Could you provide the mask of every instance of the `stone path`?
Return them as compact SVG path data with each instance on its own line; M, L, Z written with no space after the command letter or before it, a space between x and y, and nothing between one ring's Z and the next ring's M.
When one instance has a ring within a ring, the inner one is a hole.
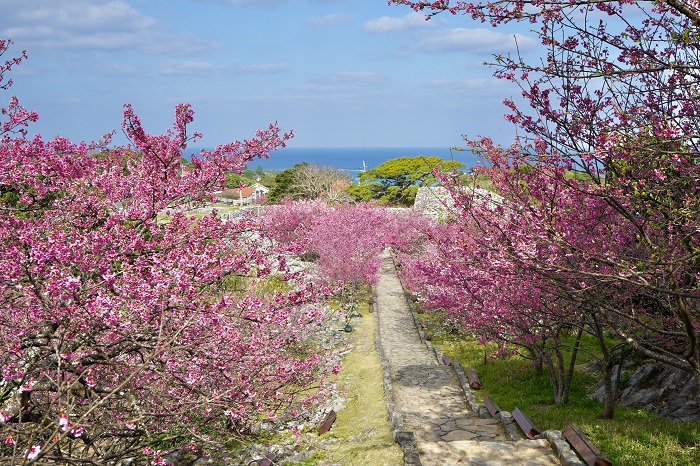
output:
M375 286L379 346L389 370L391 400L402 421L401 431L414 432L420 463L407 460L406 464L438 465L543 466L560 464L546 440L534 440L508 441L503 426L494 419L482 419L474 412L469 409L462 389L452 369L438 363L436 355L422 343L392 261L389 255L385 252L379 280Z

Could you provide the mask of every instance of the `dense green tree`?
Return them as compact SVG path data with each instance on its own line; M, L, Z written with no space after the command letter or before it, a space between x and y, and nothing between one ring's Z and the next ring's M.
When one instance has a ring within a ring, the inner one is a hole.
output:
M293 195L292 190L292 186L296 169L301 165L302 166L306 164L297 164L292 168L286 169L280 172L275 176L274 183L270 190L266 199L266 204L274 204L279 202L286 197Z
M225 187L228 188L236 188L242 183L247 183L251 182L248 180L242 175L235 172L227 172L225 176L226 176Z
M415 157L402 157L389 160L378 166L359 175L360 185L348 188L348 193L362 201L373 199L385 204L412 206L418 188L422 186L428 186L436 183L434 171L447 172L461 171L465 166L461 162L443 159L437 156L419 156Z
M259 183L269 187L273 185L275 181L276 173L272 171L264 171L259 165L256 170L249 169L247 168L243 170L241 174L234 172L227 172L225 186L227 188L235 188L242 184L250 186L256 183Z
M368 202L374 200L375 191L380 190L379 183L369 182L370 183L357 184L349 186L345 191L347 193L357 202Z

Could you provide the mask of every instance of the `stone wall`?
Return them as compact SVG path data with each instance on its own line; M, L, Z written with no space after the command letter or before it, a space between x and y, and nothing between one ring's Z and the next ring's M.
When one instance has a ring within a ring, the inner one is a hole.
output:
M417 192L414 204L415 208L422 210L425 216L435 221L440 221L446 219L450 211L454 206L454 201L448 190L444 187L420 187ZM462 187L465 193L471 192L474 198L487 203L488 205L493 206L501 202L502 198L498 195L490 191L484 189L467 187Z
M422 210L425 216L435 221L442 220L446 218L448 210L454 205L454 201L445 187L420 187L417 192L414 204L414 208Z

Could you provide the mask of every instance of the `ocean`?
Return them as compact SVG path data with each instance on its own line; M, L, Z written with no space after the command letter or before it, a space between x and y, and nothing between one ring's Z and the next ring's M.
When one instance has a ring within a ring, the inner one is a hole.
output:
M304 162L330 166L351 172L356 172L377 167L386 161L395 158L407 156L438 156L447 160L456 160L464 163L467 168L474 166L477 160L476 156L470 152L464 151L451 151L446 147L438 148L434 147L430 148L294 148L288 147L271 153L269 159L256 159L248 164L248 168L255 169L259 166L266 170L280 171L292 167L296 164ZM201 148L188 148L185 152L185 157L190 158L190 154L197 154Z

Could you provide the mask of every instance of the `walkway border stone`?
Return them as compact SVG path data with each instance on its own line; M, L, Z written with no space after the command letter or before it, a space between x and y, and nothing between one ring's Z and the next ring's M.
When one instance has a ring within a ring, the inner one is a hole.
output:
M413 432L407 432L403 430L403 417L396 408L394 401L393 389L389 367L389 362L384 353L380 338L378 313L376 311L373 316L375 324L375 332L374 330L375 344L379 359L383 369L383 381L385 393L385 403L387 411L387 416L391 423L391 430L395 441L402 449L404 453L404 466L422 466L419 456L417 446ZM377 301L376 290L372 290L372 297L375 303Z

